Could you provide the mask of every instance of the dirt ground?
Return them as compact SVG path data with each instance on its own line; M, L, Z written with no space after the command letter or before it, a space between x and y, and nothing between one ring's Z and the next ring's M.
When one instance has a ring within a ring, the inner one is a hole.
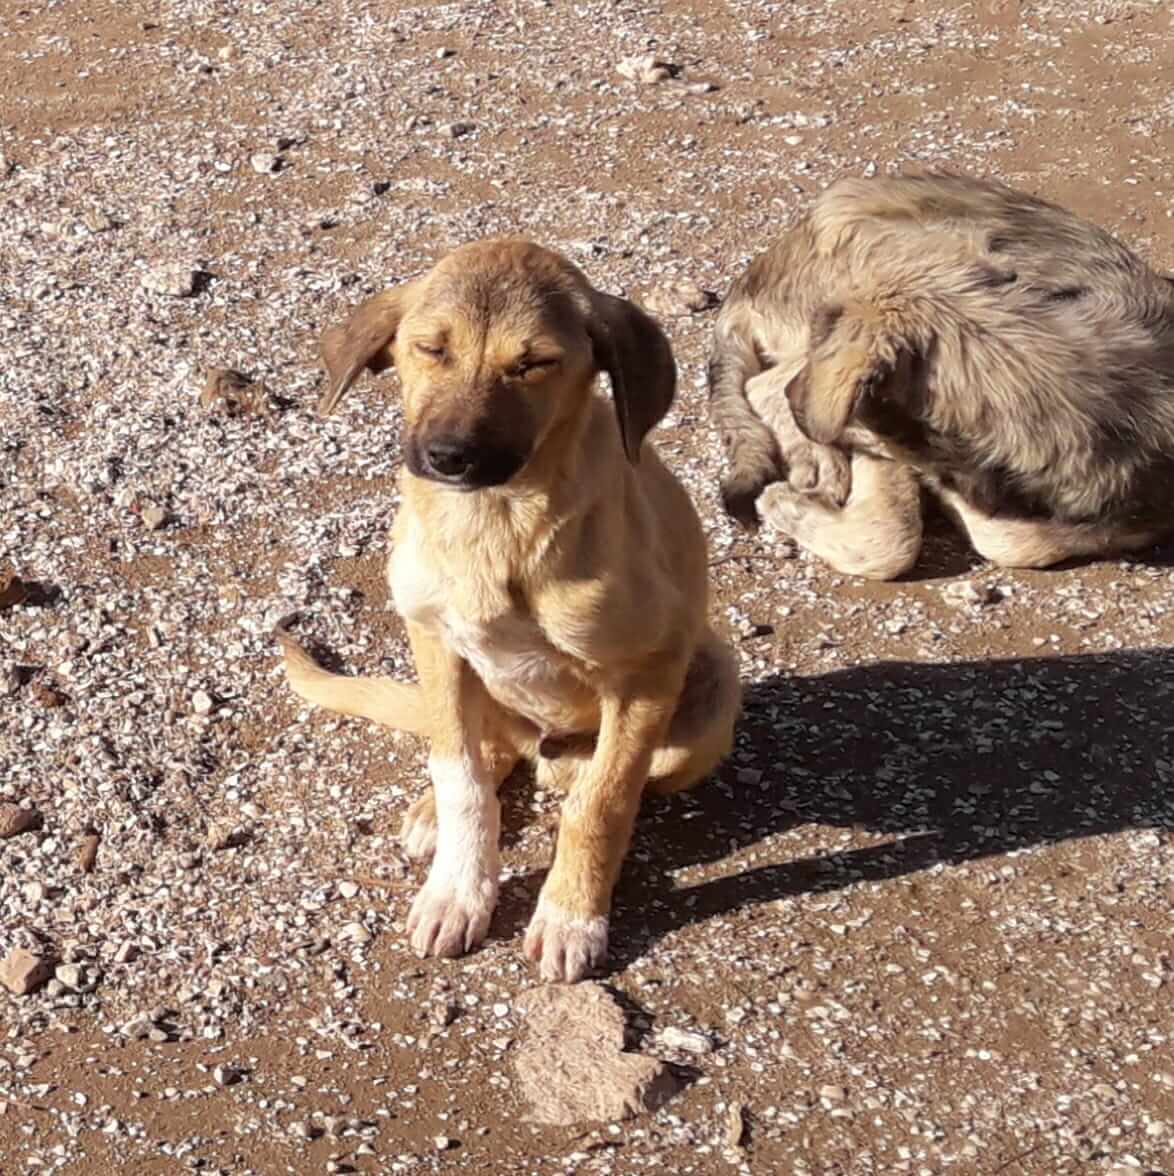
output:
M1174 862L1174 577L1169 550L1042 573L1005 573L980 563L940 521L914 574L880 587L835 576L776 537L736 532L717 506L718 444L705 419L704 360L712 312L665 318L682 373L680 399L654 441L698 501L711 541L715 613L737 641L748 693L735 752L716 778L689 796L646 805L613 915L611 984L629 1009L633 1048L673 1063L683 1089L658 1111L621 1122L545 1128L528 1122L511 1061L526 1028L515 1003L537 981L519 946L549 856L558 803L523 778L509 787L503 898L488 945L458 962L415 960L402 926L421 873L396 846L397 823L425 777L417 743L299 707L282 686L270 626L289 611L351 671L411 672L380 573L399 457L395 377L364 381L335 419L316 418L316 334L365 295L417 272L446 248L474 237L517 231L566 252L602 288L637 298L683 278L721 295L748 258L837 175L933 165L995 175L1104 223L1160 268L1174 269L1174 29L1168 4L1137 1L924 3L501 0L455 3L1 0L0 24L0 562L41 586L31 600L0 611L0 800L36 808L41 828L0 842L0 956L22 943L53 951L67 970L32 996L0 995L0 1173L562 1172L1036 1174L1169 1171L1174 1164L1171 867ZM198 404L208 367L235 367L265 382L269 412L229 417ZM650 52L680 76L644 86L616 72L620 60ZM666 1027L703 1031L712 1051L682 1054L660 1039ZM954 603L946 588L965 579L992 593L991 604ZM89 829L101 837L92 873L76 861ZM744 1107L745 1138L727 1146L734 1105Z

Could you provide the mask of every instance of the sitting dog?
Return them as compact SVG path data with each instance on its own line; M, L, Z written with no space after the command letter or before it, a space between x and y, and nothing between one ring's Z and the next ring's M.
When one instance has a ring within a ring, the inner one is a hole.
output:
M319 408L330 413L363 369L399 372L405 408L403 491L386 575L406 626L421 684L328 674L283 632L288 681L307 701L428 737L432 790L411 808L402 833L409 853L434 860L407 922L411 943L420 955L453 956L472 949L487 933L498 892L500 812L497 789L521 759L534 762L540 787L566 790L554 859L525 938L525 950L547 980L575 981L606 960L609 905L645 787L661 794L687 788L709 773L730 748L740 694L734 654L707 625L707 546L691 499L643 439L671 407L677 374L669 343L654 321L630 302L594 290L579 270L557 254L523 241L493 240L458 248L425 275L362 303L346 326L326 330L321 345L330 381ZM610 376L614 406L592 391L601 370Z
M1135 549L1154 543L1174 526L1174 287L1108 234L1053 205L990 181L943 175L841 180L820 196L806 217L752 264L735 285L718 319L710 368L711 408L730 462L722 493L729 513L751 526L761 516L843 572L885 580L904 573L916 562L922 535L921 488L937 494L981 555L1004 566L1043 567L1067 558Z

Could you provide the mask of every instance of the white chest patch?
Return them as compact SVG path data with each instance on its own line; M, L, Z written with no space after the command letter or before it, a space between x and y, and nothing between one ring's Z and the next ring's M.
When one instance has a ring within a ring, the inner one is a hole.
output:
M442 634L446 643L465 660L497 700L545 729L560 711L559 702L576 685L561 656L531 616L511 609L490 617L472 618L462 614L446 597L444 586L430 569L393 558L388 568L388 579L397 608L405 618Z

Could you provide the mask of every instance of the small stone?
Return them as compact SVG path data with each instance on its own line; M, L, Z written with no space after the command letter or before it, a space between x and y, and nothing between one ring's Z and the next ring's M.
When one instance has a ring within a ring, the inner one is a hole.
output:
M150 505L143 508L140 515L143 525L150 531L159 530L165 523L167 516L165 509L156 505Z
M476 129L474 124L470 122L457 121L441 126L442 133L448 137L455 140L465 136L471 133Z
M34 808L25 808L14 803L2 803L0 807L0 840L5 840L40 828L42 823L41 813Z
M456 55L456 51L449 47L440 47L436 53L436 58L439 60L450 58Z
M46 984L53 976L53 961L50 957L38 955L23 947L14 947L0 963L0 982L13 994L19 996L30 994Z
M685 1030L671 1026L663 1029L659 1035L660 1042L668 1048L678 1050L700 1056L708 1054L713 1050L714 1046L710 1037L702 1032Z
M113 958L115 963L122 964L131 962L139 955L139 947L130 940L122 942L117 950Z
M441 1135L434 1137L433 1142L436 1150L441 1152L446 1151L454 1146L454 1141L446 1136Z
M230 417L251 414L263 416L268 414L271 406L268 390L264 384L237 370L225 368L209 368L199 402L204 409L210 412L221 412Z
M87 986L87 974L82 964L73 963L59 965L54 972L55 978L68 988L77 991Z
M253 170L259 174L272 174L280 169L282 161L277 154L270 152L257 152L250 156L250 164Z
M848 1097L848 1090L842 1086L828 1084L821 1086L818 1092L821 1103L826 1107L836 1106L844 1103Z
M82 215L82 222L91 233L97 234L113 230L116 226L114 221L106 214L99 210L91 210Z
M214 852L221 852L242 847L248 844L251 838L250 831L245 827L225 823L211 826L206 837L206 846Z
M432 1007L430 1018L432 1023L437 1029L442 1029L452 1024L459 1014L459 1006L454 1000L448 1000Z
M652 55L639 55L622 59L616 66L617 71L625 78L643 85L653 85L664 81L674 76L678 71L677 67L659 60Z
M141 285L150 292L170 297L191 297L195 292L199 272L188 265L178 263L162 263L151 268L142 276Z
M147 1038L152 1042L158 1044L167 1043L170 1039L170 1035L166 1030L156 1027L152 1027L147 1034Z
M998 598L997 593L988 587L977 584L972 580L953 581L943 589L943 595L948 602L957 605L967 605L984 606L995 602Z
M33 595L32 586L13 572L13 570L0 570L0 609L12 607L25 602Z
M29 694L36 703L44 708L51 709L61 706L66 702L66 695L43 675L38 675L30 684L28 688Z
M740 1102L733 1102L727 1107L726 1118L725 1143L728 1148L737 1149L741 1148L744 1140L745 1132L745 1106Z
M306 1140L311 1140L317 1138L321 1133L321 1129L309 1122L300 1120L291 1123L288 1129L290 1134L298 1138Z
M147 1037L153 1031L153 1024L151 1018L145 1014L140 1014L123 1024L121 1031L126 1037L137 1040ZM167 1035L164 1034L164 1041Z
M343 926L338 934L340 941L363 945L371 942L373 937L371 933L362 923L353 922Z
M218 1065L213 1070L213 1080L218 1086L225 1087L236 1085L242 1080L242 1072L235 1067L227 1065Z
M338 887L338 891L341 897L345 899L351 899L357 896L360 892L360 888L358 884L352 881L347 880L339 883Z
M79 869L85 874L92 873L95 867L101 838L99 833L91 828L87 828L84 834L83 839L78 851L76 860Z
M192 710L196 715L205 716L211 712L214 706L214 702L210 695L204 690L198 690L193 695L191 701Z

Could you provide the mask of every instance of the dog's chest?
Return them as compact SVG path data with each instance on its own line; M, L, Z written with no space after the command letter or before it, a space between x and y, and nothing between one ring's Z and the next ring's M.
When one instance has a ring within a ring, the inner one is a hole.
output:
M544 728L554 722L554 712L561 712L568 693L575 694L581 688L570 671L568 658L554 647L532 615L516 607L506 592L487 586L472 594L466 584L461 595L434 570L393 557L388 569L388 579L397 608L405 618L437 634L466 661L496 699Z

